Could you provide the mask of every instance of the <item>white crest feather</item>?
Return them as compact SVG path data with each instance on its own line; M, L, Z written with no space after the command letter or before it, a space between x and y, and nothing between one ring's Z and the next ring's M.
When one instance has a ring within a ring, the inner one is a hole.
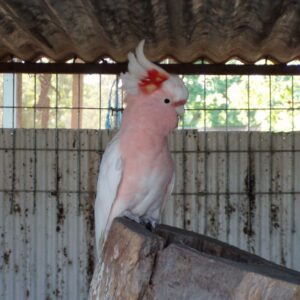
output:
M135 50L135 54L131 52L128 55L128 72L121 74L122 86L124 90L127 94L137 94L141 92L140 85L141 81L145 79L148 75L148 71L155 70L165 78L162 83L162 89L164 86L167 91L172 92L176 91L175 93L178 99L183 99L187 98L188 94L187 90L182 81L178 76L169 74L164 70L160 67L150 61L145 57L144 52L144 48L145 40L142 40L138 45Z
M128 66L128 73L130 74L138 80L139 80L146 76L147 74L147 70L140 64L139 63L136 58L134 54L133 53L129 53L128 56L129 61Z
M164 70L147 59L144 54L144 46L145 40L142 40L139 44L136 49L136 55L138 63L142 66L147 70L154 69L158 71L158 72L166 75L167 77L168 75L168 73Z
M145 40L142 40L138 45L136 49L134 55L131 51L128 55L128 72L121 74L122 86L126 93L131 94L135 94L139 93L139 82L147 76L147 71L155 69L160 73L164 74L168 77L168 73L158 66L151 62L145 57L144 52L144 48Z

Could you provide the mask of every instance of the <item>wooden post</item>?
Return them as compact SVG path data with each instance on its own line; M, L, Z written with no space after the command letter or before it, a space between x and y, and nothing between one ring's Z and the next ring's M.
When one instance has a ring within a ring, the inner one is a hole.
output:
M81 74L74 74L73 77L73 84L72 105L72 111L71 124L71 128L81 128L82 124L82 115L81 111L83 99L83 75Z

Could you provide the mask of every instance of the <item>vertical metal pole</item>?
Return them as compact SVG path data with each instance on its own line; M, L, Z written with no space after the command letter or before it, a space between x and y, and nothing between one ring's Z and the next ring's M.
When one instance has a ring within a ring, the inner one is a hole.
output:
M82 119L83 121L82 115L83 115L81 110L84 106L83 90L84 78L85 75L83 73L82 75L78 74L78 94L77 92L79 110L78 111L78 117L77 138L78 136L77 143L77 220L76 225L77 237L76 235L77 241L77 247L78 251L77 252L76 251L77 257L80 252L79 250L80 248L78 243L80 239L79 236L79 222L81 211L81 200L82 196L81 192L82 188L81 179L81 137ZM77 284L77 295L79 295L79 284ZM78 278L81 276L77 276L77 281L78 283ZM84 210L84 206L82 210L83 212Z
M55 145L55 149L56 171L56 177L55 192L54 192L56 204L56 212L60 211L63 204L60 200L61 195L60 194L60 184L61 176L59 168L59 142L58 121L58 74L56 74L55 91L56 91L55 98L56 96L55 105L55 139L56 137ZM52 267L56 270L55 283L55 285L58 289L59 283L60 273L57 271L60 267L60 259L58 251L56 251L55 255L56 257L56 265ZM54 242L57 250L59 248L59 225L60 224L56 223L56 229L57 233L55 236L55 240ZM58 219L56 215L56 222L58 222Z
M248 78L248 85L247 89L248 99L248 121L247 144L247 152L248 160L246 185L247 187L247 198L248 202L247 221L247 247L249 252L256 252L253 245L254 239L254 226L253 221L254 221L256 205L255 202L256 201L255 196L255 178L254 171L255 173L254 167L255 169L254 162L254 155L253 151L251 147L252 139L252 134L250 128L250 86L249 75Z
M99 129L102 129L102 76L103 75L99 74Z
M58 74L56 74L55 77L55 151L56 171L55 190L54 196L55 195L56 198L57 210L59 209L60 189L60 182L61 176L59 168L59 141L58 122L58 96L59 98L58 91Z
M16 88L16 74L4 74L3 79L3 128L16 128L16 97L17 93Z
M250 126L251 128L250 115L251 117L250 110L250 78L248 74L247 79L247 110L248 124L247 128L248 134L251 129Z
M16 111L15 107L16 103L16 74L4 74L3 79L3 128L11 128L13 129L11 133L13 137L12 150L11 148L13 161L12 164L12 179L11 194L10 198L11 202L10 212L13 213L14 208L15 204L15 193L16 171L16 134L15 130L16 126Z
M248 95L248 129L247 144L248 142L247 148L248 164L247 168L248 172L247 177L247 185L248 195L248 199L247 226L247 230L248 234L247 239L247 245L248 251L251 251L251 236L253 231L252 227L251 210L251 202L250 204L251 199L250 190L249 192L251 185L251 178L252 174L251 170L252 168L251 164L252 164L251 160L252 156L251 149L251 143L250 122L250 88L249 75L248 78L248 91L247 89Z
M229 162L230 158L229 147L229 141L228 122L228 109L229 105L228 94L228 77L226 74L226 95L225 93L226 99L226 139L225 144L226 142L225 148L226 146L226 192L225 199L226 203L225 204L226 224L226 242L230 241L229 240L230 228L230 215L228 210L230 206L230 196L229 185L230 179L229 177L231 173L230 172L230 166Z
M208 191L208 144L207 122L207 118L206 95L206 75L204 75L204 132L205 142L204 149L205 153L204 168L205 187L204 188L205 192L204 207L204 214L205 218L204 223L204 234L207 235L208 228L207 211Z
M248 75L248 84L247 89L248 103L248 129L247 144L248 142L247 149L248 163L247 170L248 168L247 181L247 190L249 190L250 190L251 185L252 167L251 157L252 158L251 147L251 143L250 122L250 79ZM247 230L248 234L247 239L247 245L248 251L251 251L251 238L250 238L253 232L252 224L251 211L251 198L250 200L251 196L250 191L248 193L248 200L247 225Z
M37 147L36 128L36 121L37 117L36 116L37 98L37 76L35 73L34 78L34 175L33 173L34 179L34 195L33 193L34 201L34 212L32 213L35 213L36 209L36 198L37 180Z
M273 153L273 144L272 123L272 88L271 75L269 75L269 119L270 125L269 125L270 145L269 151L270 155L269 168L270 169L269 173L270 173L269 183L270 187L269 192L269 208L270 216L271 216L273 204ZM271 242L269 255L270 259L273 259L272 254L273 242L272 244L273 238L273 226L271 218L270 219L269 224L270 236L271 234L270 240Z
M34 136L33 165L33 208L32 215L36 214L36 192L37 172L36 164L37 160L36 157L37 153L36 152L37 143L36 138L36 133L37 111L36 109L37 105L37 74L34 74L34 91L33 89L34 95L34 121L33 119L34 125L33 123L34 131ZM39 227L37 215L35 216L34 221L35 227L34 225L33 231L34 229L34 234L35 244L32 250L34 253L34 257L36 257L38 250L37 252L38 243L37 245L38 237L38 225ZM33 278L35 278L35 293L34 297L38 299L38 281L39 283L38 276L38 268L37 266L34 270Z
M292 160L292 191L291 216L291 236L292 234L291 243L291 266L294 266L294 241L296 230L296 225L295 218L296 220L295 207L296 196L295 189L296 189L295 184L295 179L296 173L295 164L296 158L295 160L296 152L295 146L296 142L295 137L296 139L295 130L295 112L294 91L294 78L292 75L292 128L292 150L291 148L292 154L291 158Z
M7 149L12 151L12 182L10 196L10 214L13 215L16 207L15 197L16 195L15 189L16 185L16 123L16 111L15 107L16 99L16 86L15 82L16 76L15 74L5 74L3 82L4 82L3 93L3 128L12 128L11 132L12 138L12 149ZM9 229L11 232L16 234L16 219L14 216L10 216L13 218L12 225ZM11 284L13 291L12 298L15 298L16 284L15 279ZM16 256L15 251L12 251L11 256L11 260L12 262L16 261ZM16 235L14 234L14 237L12 239L12 247L15 248L16 246Z
M83 81L83 76L85 75L78 75L80 80L78 80L78 96L77 94L78 100L78 104L80 107L78 111L78 122L77 135L78 139L77 148L77 174L77 209L78 217L80 214L80 209L81 189L81 128L82 124L81 119L82 121L81 113L82 115L81 108L82 106L83 108L83 102L82 104L83 99L82 94L83 96L83 90L82 92L83 86L82 87Z
M114 124L114 128L118 128L119 126L119 98L118 89L119 79L118 75L116 75L115 88L115 105Z
M186 173L186 168L187 164L186 163L187 159L185 151L186 151L186 135L184 131L185 131L185 117L184 115L181 117L182 121L182 128L180 133L181 133L182 146L181 150L182 150L181 156L182 160L182 171L181 169L182 175L182 180L183 190L182 201L183 209L182 207L183 223L183 227L184 229L188 229L187 218L186 212L188 211L187 204L187 200L186 195L187 191L187 187L186 180L187 182ZM191 210L191 206L189 209Z

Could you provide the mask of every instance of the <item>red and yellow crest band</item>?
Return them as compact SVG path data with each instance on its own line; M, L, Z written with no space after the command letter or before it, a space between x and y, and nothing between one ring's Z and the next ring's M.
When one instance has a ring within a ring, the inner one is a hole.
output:
M147 72L147 76L139 82L139 86L142 91L147 94L151 94L153 92L157 90L161 87L162 83L168 79L168 76L154 69L152 69Z

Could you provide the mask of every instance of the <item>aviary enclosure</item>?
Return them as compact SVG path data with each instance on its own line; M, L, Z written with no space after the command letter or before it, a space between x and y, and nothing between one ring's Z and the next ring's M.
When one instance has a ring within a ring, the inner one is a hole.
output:
M25 7L15 1L8 1L0 6L8 23L14 25L15 42L12 33L6 32L5 38L0 38L0 58L0 189L0 299L86 299L94 266L95 251L94 247L93 208L99 163L103 150L120 124L124 105L119 73L126 70L126 56L144 34L135 35L133 28L127 41L118 29L117 17L137 28L137 24L129 22L129 16L115 13L121 4L128 5L127 1L112 4L107 1L87 1L87 8L78 0L66 10L58 0L45 7L41 4ZM182 75L190 93L185 113L169 142L176 168L176 185L163 216L164 223L206 234L244 249L282 265L300 271L300 132L300 86L299 47L288 43L288 38L295 35L291 29L287 33L283 16L290 16L289 28L298 28L299 21L291 12L287 3L274 5L268 0L261 8L256 1L228 1L228 6L217 1L179 1L176 7L164 1L156 5L134 1L135 15L140 20L152 21L148 12L156 20L180 20L168 23L174 35L169 40L169 46L164 48L157 31L144 33L149 40L147 50L152 60L160 61L166 70ZM272 26L268 34L273 40L247 31L248 26L258 31L258 24ZM232 22L245 25L244 34L235 48L233 41L238 31L233 30ZM241 14L250 8L256 25L246 24ZM210 27L211 22L229 30L233 34L218 36L217 31ZM69 24L77 24L75 16L87 26L82 32ZM185 39L191 43L186 47L180 39L179 28L183 28ZM241 16L227 23L221 17L225 14ZM22 15L25 27L20 26L12 13ZM210 28L211 40L206 40L201 28ZM169 37L162 21L159 27L164 38ZM33 32L33 24L46 38L47 42ZM107 41L93 48L95 37ZM284 31L287 38L279 43L276 38ZM41 20L32 16L44 17L49 27L45 28ZM216 47L216 40L225 45L222 51ZM252 41L265 47L247 47ZM258 10L266 14L259 19ZM108 53L111 58L98 59ZM63 17L64 11L73 18ZM299 10L299 4L295 3L294 9ZM54 20L49 21L54 10ZM51 32L54 27L59 35ZM7 54L18 58L12 60ZM272 21L267 12L274 16ZM7 28L7 22L0 29Z

